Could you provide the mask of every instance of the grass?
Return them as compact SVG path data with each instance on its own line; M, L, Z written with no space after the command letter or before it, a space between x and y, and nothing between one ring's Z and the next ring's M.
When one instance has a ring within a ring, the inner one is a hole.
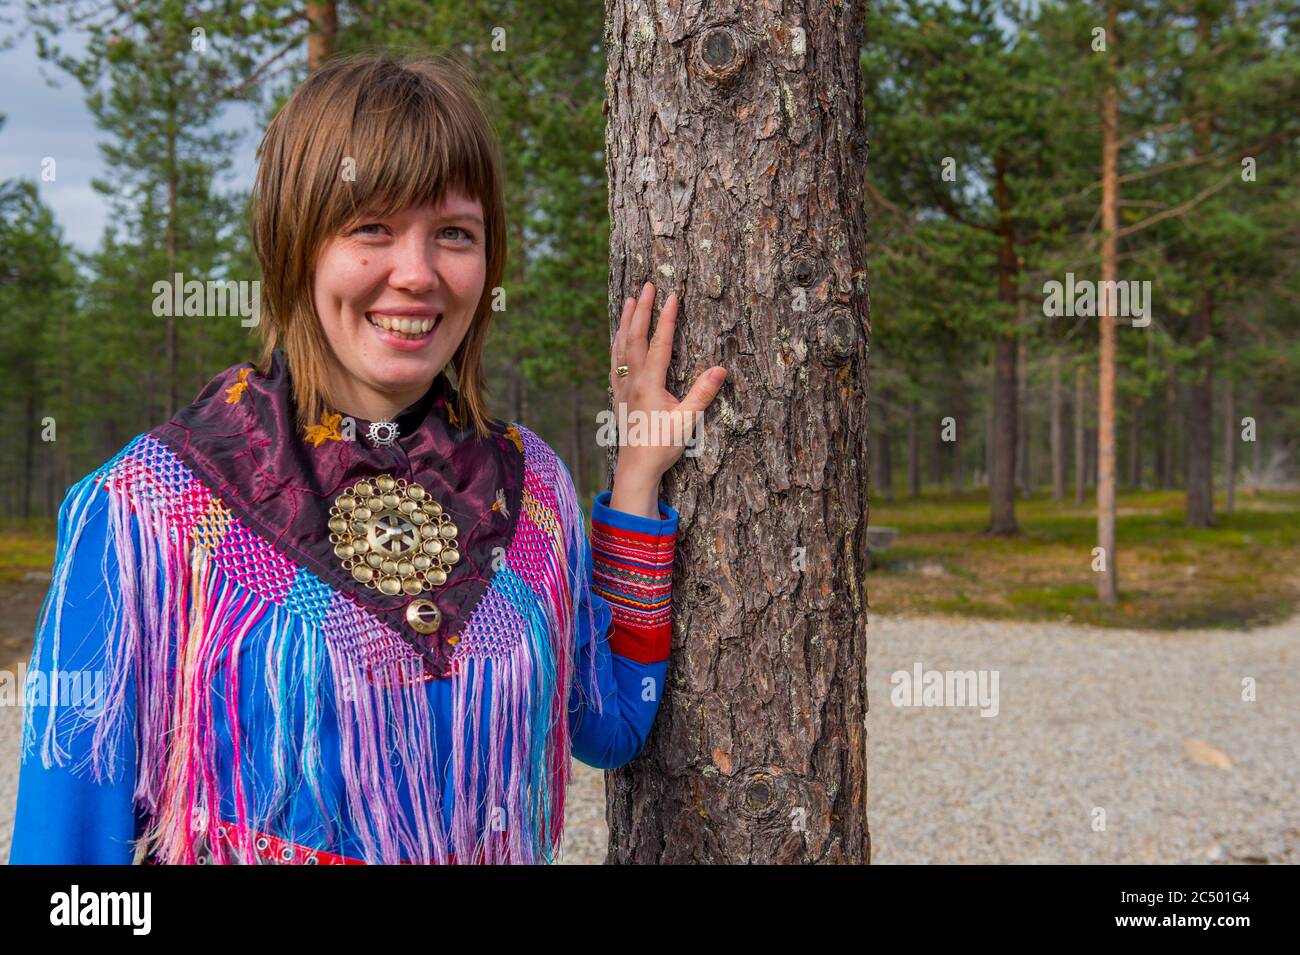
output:
M986 491L885 501L872 499L870 524L899 528L895 546L877 556L880 566L868 574L869 605L874 612L889 614L945 613L996 619L1071 621L1111 627L1142 627L1171 630L1194 627L1242 628L1278 622L1300 609L1300 579L1295 572L1300 554L1300 492L1238 493L1234 514L1222 514L1223 499L1216 499L1216 527L1201 530L1185 526L1185 496L1180 490L1120 493L1117 539L1120 601L1111 607L1097 601L1092 549L1096 543L1095 504L1054 503L1043 493L1016 502L1020 535L992 537L983 532L989 519Z
M0 584L22 583L26 574L35 572L48 573L54 562L57 534L57 525L54 519L33 519L29 521L7 521L0 524Z

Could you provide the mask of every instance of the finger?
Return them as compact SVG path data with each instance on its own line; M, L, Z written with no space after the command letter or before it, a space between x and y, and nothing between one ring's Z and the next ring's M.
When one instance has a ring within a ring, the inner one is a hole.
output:
M624 300L621 316L611 348L611 369L622 363L625 347L626 333L629 323L629 318L636 303L635 299L629 298Z
M673 338L678 307L678 297L674 292L665 302L660 314L647 354L647 368L656 372L659 377L665 377L671 358Z
M695 412L703 412L714 399L725 382L726 376L726 370L720 366L716 366L699 375L692 387L679 405L680 410Z
M624 348L625 363L634 371L644 363L647 350L647 337L655 294L655 289L652 283L646 282L639 297L623 344Z

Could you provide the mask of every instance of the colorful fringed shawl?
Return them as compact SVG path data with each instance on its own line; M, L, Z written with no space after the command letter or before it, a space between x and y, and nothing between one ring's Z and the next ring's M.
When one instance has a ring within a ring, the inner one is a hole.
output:
M279 351L267 376L245 364L226 370L168 424L139 436L71 491L56 575L38 629L58 670L61 619L71 561L92 496L109 494L106 551L113 549L118 567L104 655L108 696L93 715L54 706L40 734L43 759L61 756L60 732L93 731L88 758L97 779L134 769L136 809L148 819L135 859L171 863L254 861L251 840L227 834L271 831L271 821L304 786L321 807L322 715L328 706L337 722L347 818L367 863L552 862L559 843L570 764L568 707L579 646L592 652L589 581L581 570L586 531L569 472L547 444L522 425L495 422L488 441L458 427L454 390L444 375L397 419L402 435L393 447L371 447L361 420L354 441L330 414L308 436L294 429L289 369ZM442 623L432 635L416 633L403 613L411 595L387 596L358 582L337 558L328 531L329 509L342 489L382 473L420 485L455 520L462 556L444 585L419 595L438 604ZM452 705L450 767L435 758L429 681L450 681ZM271 753L272 779L253 780L246 754L259 747ZM122 766L122 734L135 734L136 766ZM272 637L250 651L249 632L269 625ZM444 802L447 771L455 798L448 825ZM241 712L252 700L263 720ZM598 710L600 693L580 688ZM208 838L216 820L224 838Z

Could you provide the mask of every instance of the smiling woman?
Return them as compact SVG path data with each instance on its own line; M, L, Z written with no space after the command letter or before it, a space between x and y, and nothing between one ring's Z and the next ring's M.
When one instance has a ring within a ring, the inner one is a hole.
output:
M253 236L263 272L263 358L224 370L172 420L140 436L68 491L60 511L58 551L30 665L31 677L72 671L105 673L101 700L29 699L11 861L19 863L551 863L560 847L571 756L598 767L621 766L641 751L654 720L667 666L677 512L657 499L659 479L684 448L630 447L620 453L614 488L597 496L588 532L568 468L527 426L486 415L481 357L506 251L498 146L468 76L446 61L368 55L327 63L296 91L266 130L253 202ZM663 390L675 305L666 305L653 346L646 344L653 290L647 285L638 304L629 298L611 355L611 382L633 411L698 413L713 398L721 379L703 378L682 403Z
M390 417L422 395L435 375L449 364L455 371L464 416L482 437L487 435L482 354L491 319L491 290L500 285L505 268L506 228L499 147L468 74L450 60L411 59L399 67L381 57L341 59L315 74L271 121L259 149L260 166L253 198L253 237L265 276L263 350L258 370L267 373L275 347L285 350L295 374L294 389L301 425L315 424L326 406L371 419ZM437 321L437 330L422 340L407 336L414 321Z

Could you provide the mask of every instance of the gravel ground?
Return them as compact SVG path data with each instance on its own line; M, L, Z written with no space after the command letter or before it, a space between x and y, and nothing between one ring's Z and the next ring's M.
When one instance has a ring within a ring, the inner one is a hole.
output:
M869 815L875 863L1115 863L1296 862L1300 834L1300 620L1250 632L1190 631L1177 634L1105 630L1066 625L874 617L870 626ZM920 664L924 670L997 671L998 713L984 718L975 707L902 707L891 704L891 674ZM603 772L577 763L567 800L564 864L600 864L605 855ZM8 856L22 710L6 706L0 709L0 859ZM1255 680L1257 702L1242 701L1242 679Z
M19 706L0 706L0 859L8 860L12 836L13 816L16 794L19 763L23 709ZM9 668L15 681L19 678L14 667Z
M874 618L869 630L869 815L875 863L1113 863L1296 862L1300 831L1300 621L1300 616L1282 625L1248 632L1190 631L1172 634L1039 624ZM897 707L891 704L891 673L914 668L918 660L926 670L998 670L999 712L985 718L974 708ZM1242 702L1242 680L1255 681L1257 702ZM1104 831L1094 830L1097 809L1104 810Z

